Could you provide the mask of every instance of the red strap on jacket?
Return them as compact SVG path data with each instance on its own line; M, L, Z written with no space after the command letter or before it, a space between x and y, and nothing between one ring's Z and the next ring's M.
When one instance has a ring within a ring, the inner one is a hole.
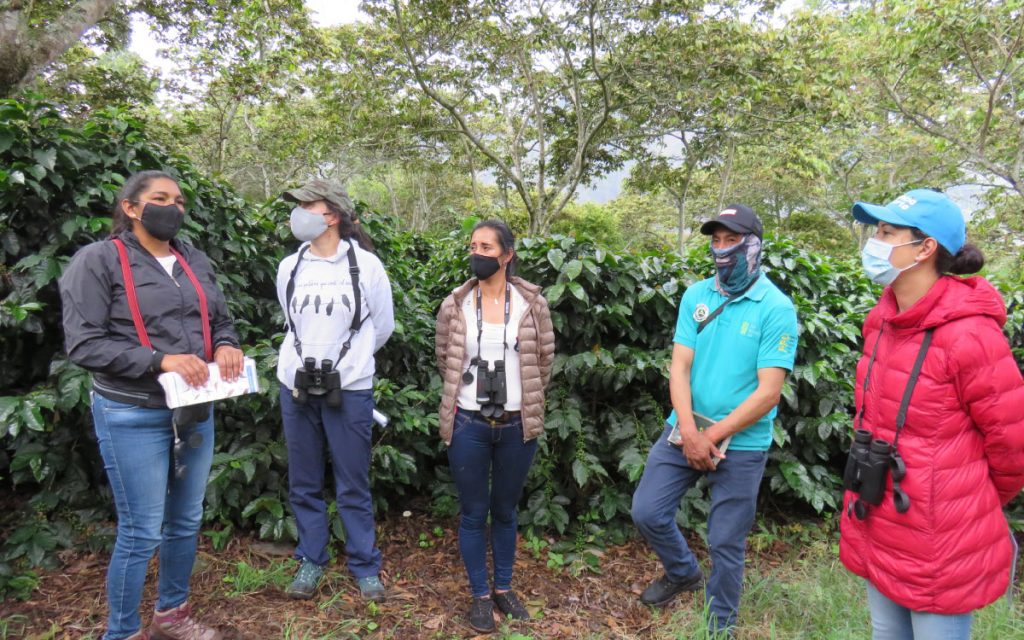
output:
M126 246L118 237L113 239L119 254L120 264L125 285L127 300L140 343L147 348L153 348L144 324L136 293L134 281ZM206 361L211 362L213 357L212 341L207 300L204 289L185 259L178 251L171 247L171 252L180 263L188 278L196 290L199 300Z

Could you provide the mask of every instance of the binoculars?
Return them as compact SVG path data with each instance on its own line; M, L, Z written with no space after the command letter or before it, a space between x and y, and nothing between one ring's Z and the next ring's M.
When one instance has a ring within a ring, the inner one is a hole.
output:
M333 368L333 362L328 359L321 360L319 369L316 365L316 360L310 356L303 360L303 367L295 372L293 398L297 404L307 404L309 396L323 396L327 405L333 408L341 407L342 398L339 372Z
M868 516L868 506L878 506L882 501L885 492L887 475L891 474L893 482L893 500L897 513L905 513L910 507L910 497L900 488L900 481L906 476L906 465L891 443L882 439L872 438L872 433L861 428L855 431L843 477L844 488L858 494L858 498L853 505L854 514L862 520Z
M487 418L493 418L504 413L504 405L507 400L507 393L504 360L498 360L494 362L494 370L490 371L488 361L476 359L476 363L478 368L476 398L481 407L480 414Z

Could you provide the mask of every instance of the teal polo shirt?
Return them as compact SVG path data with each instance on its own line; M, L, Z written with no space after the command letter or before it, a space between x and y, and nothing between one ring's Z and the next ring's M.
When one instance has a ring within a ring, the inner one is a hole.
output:
M716 287L714 278L703 280L686 289L681 301L673 342L694 349L694 358L690 376L693 410L716 421L726 417L758 387L757 369L779 367L791 371L794 364L798 331L796 313L792 301L772 282L762 274L753 286L738 299L729 305L698 334L697 327L700 321L728 300ZM769 450L772 440L772 424L777 411L777 406L751 426L733 436L729 449L763 451ZM677 424L674 410L667 420L672 425Z

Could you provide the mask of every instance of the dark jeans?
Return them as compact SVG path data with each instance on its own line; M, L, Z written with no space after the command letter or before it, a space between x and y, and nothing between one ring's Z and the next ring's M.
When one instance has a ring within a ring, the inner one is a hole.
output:
M632 518L641 533L660 559L670 580L682 582L695 576L700 570L695 557L685 541L675 521L681 498L706 472L711 490L711 509L708 522L708 538L712 567L706 590L710 628L717 631L735 625L742 585L746 537L754 522L758 492L768 452L729 450L714 472L697 471L690 467L680 448L667 442L671 427L667 427L650 450L644 473L633 497Z
M517 507L537 446L536 438L524 443L521 417L517 417L504 424L493 426L475 412L460 410L456 413L451 444L448 449L449 464L459 495L461 511L459 534L460 549L474 598L490 594L488 585L486 532L488 513L491 519L491 547L494 570L494 589L501 591L510 589L516 549L517 523Z
M160 549L156 609L165 610L180 606L188 597L206 486L214 450L213 414L203 422L178 433L185 441L191 433L201 434L202 441L197 448L186 446L181 453L185 472L180 478L172 474L171 455L174 444L171 410L147 408L116 402L94 393L92 397L92 412L97 438L117 510L117 535L107 574L108 627L104 640L116 640L130 636L142 628L139 610L148 563L156 548Z
M346 532L345 548L350 572L357 578L378 575L381 563L381 553L375 545L375 526L369 482L369 470L371 454L372 416L374 404L371 390L342 391L341 408L329 408L322 397L309 397L307 404L301 405L295 402L289 389L282 385L280 397L284 430L288 451L289 499L296 518L299 540L295 557L307 559L318 565L326 565L329 559L328 553L329 531L326 506L323 495L326 463L326 456L330 454L335 483L337 508Z

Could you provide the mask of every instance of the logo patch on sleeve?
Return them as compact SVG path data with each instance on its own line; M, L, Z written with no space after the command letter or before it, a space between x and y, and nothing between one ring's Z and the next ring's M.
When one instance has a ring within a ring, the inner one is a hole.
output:
M699 303L696 307L693 314L693 318L697 323L701 322L707 318L709 314L709 309L707 305L703 303Z

